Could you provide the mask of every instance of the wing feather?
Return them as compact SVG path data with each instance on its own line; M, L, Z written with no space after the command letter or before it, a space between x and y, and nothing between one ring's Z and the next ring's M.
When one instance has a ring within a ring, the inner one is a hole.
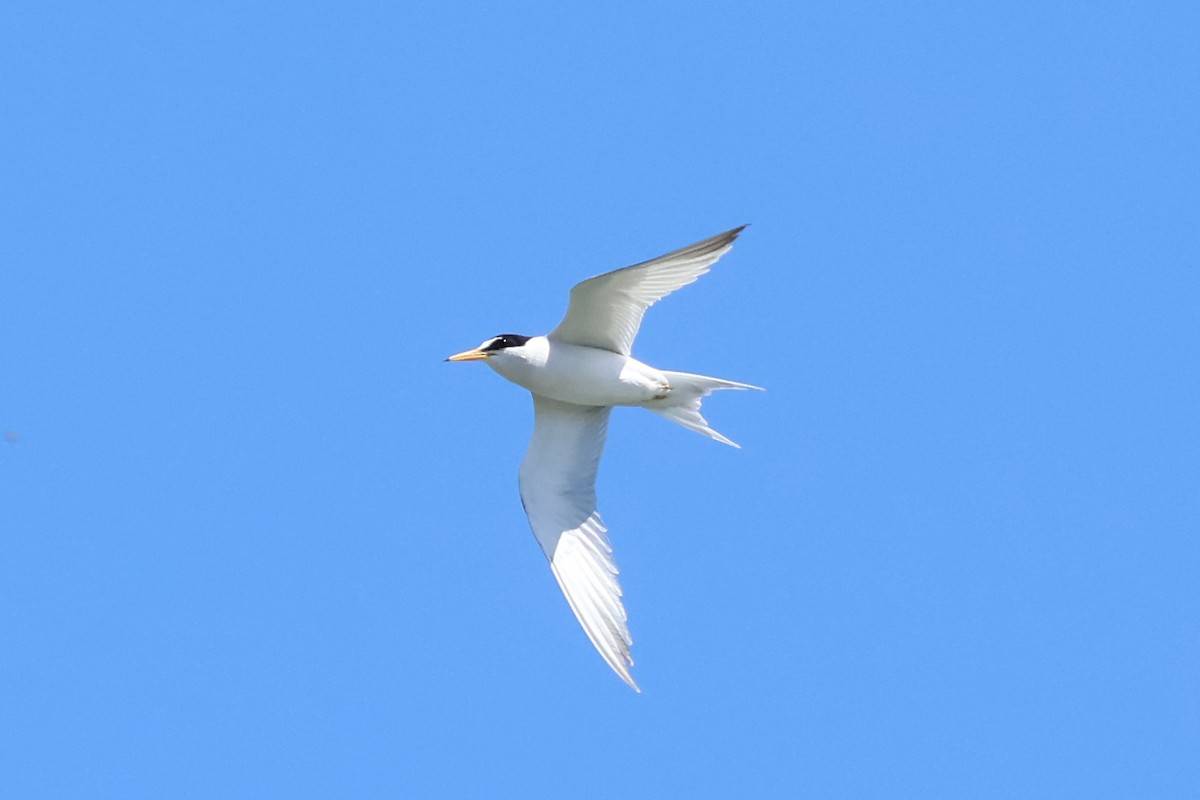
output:
M712 264L731 249L733 242L746 226L742 226L659 257L585 280L571 290L567 315L547 337L555 341L603 349L629 356L645 311L653 304L668 294L695 281L709 270Z
M522 501L534 534L550 562L551 570L584 631L611 668L630 686L638 690L630 672L633 661L630 653L631 639L611 547L596 505L595 480L605 440L610 408L573 405L534 395L535 425L531 442L518 474Z

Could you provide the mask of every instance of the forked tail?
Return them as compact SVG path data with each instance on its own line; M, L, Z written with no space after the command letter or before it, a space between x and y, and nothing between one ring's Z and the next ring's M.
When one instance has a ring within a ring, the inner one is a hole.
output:
M762 387L704 376L680 372L663 371L672 390L665 399L644 406L650 410L689 429L736 448L741 446L709 427L700 410L703 398L714 391L726 389L753 390L763 391Z

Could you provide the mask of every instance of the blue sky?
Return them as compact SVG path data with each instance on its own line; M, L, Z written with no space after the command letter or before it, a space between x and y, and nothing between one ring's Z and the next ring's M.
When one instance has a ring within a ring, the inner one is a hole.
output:
M1200 12L1186 4L629 4L587 9L559 4L45 4L6 8L0 37L0 471L0 795L7 797L1194 797L1199 793L1200 343L1200 55ZM741 223L753 224L712 273L651 310L634 353L655 365L760 384L766 394L718 394L705 407L715 427L745 446L735 452L638 410L616 411L598 486L626 588L640 697L612 675L575 624L524 521L515 482L533 416L527 395L483 367L441 361L497 332L542 333L555 325L577 280L662 253Z

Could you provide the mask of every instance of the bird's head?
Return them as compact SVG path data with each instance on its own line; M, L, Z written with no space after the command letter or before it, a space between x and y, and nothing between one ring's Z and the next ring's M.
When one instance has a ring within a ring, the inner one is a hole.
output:
M515 334L501 334L482 342L478 347L450 356L445 360L454 362L463 361L484 361L499 355L507 355L506 351L512 348L522 348L531 337Z

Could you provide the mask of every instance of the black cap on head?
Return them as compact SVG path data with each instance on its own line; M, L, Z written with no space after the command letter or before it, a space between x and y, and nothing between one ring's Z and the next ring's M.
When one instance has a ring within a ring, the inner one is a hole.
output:
M501 334L492 339L479 349L485 352L494 352L505 348L521 346L527 342L531 337L514 334Z

